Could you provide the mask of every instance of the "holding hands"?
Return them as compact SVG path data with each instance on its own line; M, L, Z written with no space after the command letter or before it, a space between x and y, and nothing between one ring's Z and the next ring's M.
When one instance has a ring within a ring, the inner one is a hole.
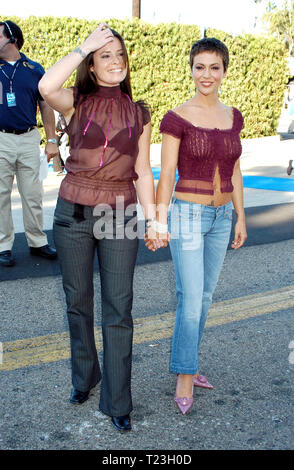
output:
M167 225L159 223L154 219L151 223L149 220L146 224L146 231L144 239L145 245L149 250L154 252L160 248L165 248L170 241L171 237L167 230ZM237 250L243 246L247 238L247 235L245 221L241 221L236 223L235 228L235 236L231 246L235 250Z
M170 240L170 235L167 230L167 225L161 224L155 220L151 222L146 222L146 228L145 239L144 237L146 247L150 250L154 252L160 248L165 248L168 244Z

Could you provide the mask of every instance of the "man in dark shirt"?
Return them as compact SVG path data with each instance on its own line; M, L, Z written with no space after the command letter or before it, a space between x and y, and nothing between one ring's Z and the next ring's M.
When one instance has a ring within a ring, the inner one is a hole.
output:
M41 65L29 59L20 51L24 42L22 31L16 24L10 21L0 22L0 266L13 266L15 262L11 251L14 241L14 231L11 210L11 195L14 176L16 176L17 183L22 202L25 233L31 254L49 259L56 259L56 251L48 245L47 237L43 230L42 191L42 184L39 180L40 156L40 137L36 121L37 107L39 107L46 134L47 141L45 152L49 160L58 154L58 149L56 143L54 112L41 97L38 90L38 83L45 72Z

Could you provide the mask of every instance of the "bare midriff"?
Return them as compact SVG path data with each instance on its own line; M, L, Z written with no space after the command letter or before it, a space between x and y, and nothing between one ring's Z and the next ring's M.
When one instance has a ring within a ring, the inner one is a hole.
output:
M198 204L201 204L209 206L219 206L224 205L232 200L232 193L221 193L221 180L217 166L213 181L214 194L208 195L195 193L179 192L175 192L175 196L177 199L186 201Z

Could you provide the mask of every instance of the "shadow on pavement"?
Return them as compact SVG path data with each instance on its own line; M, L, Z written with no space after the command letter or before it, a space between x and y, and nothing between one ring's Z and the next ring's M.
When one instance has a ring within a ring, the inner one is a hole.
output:
M273 243L294 238L294 203L288 203L286 204L279 204L257 207L250 207L245 209L247 226L248 238L245 246L252 246L262 244ZM14 267L8 268L0 266L0 281L61 275L58 261L49 261L44 259L31 256L26 241L24 233L18 233L15 237L15 241L13 249L13 253L16 259L16 263ZM170 260L171 256L169 247L161 249L154 253L146 249L143 240L140 240L137 261L137 265L156 263ZM52 236L52 230L46 231L49 243L53 245ZM95 257L94 267L97 272L99 266ZM233 220L233 228L236 217L234 213ZM232 228L231 241L233 238L233 230ZM143 220L139 222L143 224Z

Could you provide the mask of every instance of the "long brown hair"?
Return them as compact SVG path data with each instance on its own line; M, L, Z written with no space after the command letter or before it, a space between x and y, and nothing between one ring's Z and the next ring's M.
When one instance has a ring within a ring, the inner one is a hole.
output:
M99 86L97 82L94 74L90 70L91 65L93 65L93 51L84 59L77 69L75 84L80 94L86 95L99 89ZM124 58L127 69L127 73L125 78L120 84L121 91L127 94L132 101L132 93L130 81L129 61L128 56L127 50L124 43L123 39L119 33L112 29L111 30L112 34L113 32L114 37L118 38L121 43L124 54Z

